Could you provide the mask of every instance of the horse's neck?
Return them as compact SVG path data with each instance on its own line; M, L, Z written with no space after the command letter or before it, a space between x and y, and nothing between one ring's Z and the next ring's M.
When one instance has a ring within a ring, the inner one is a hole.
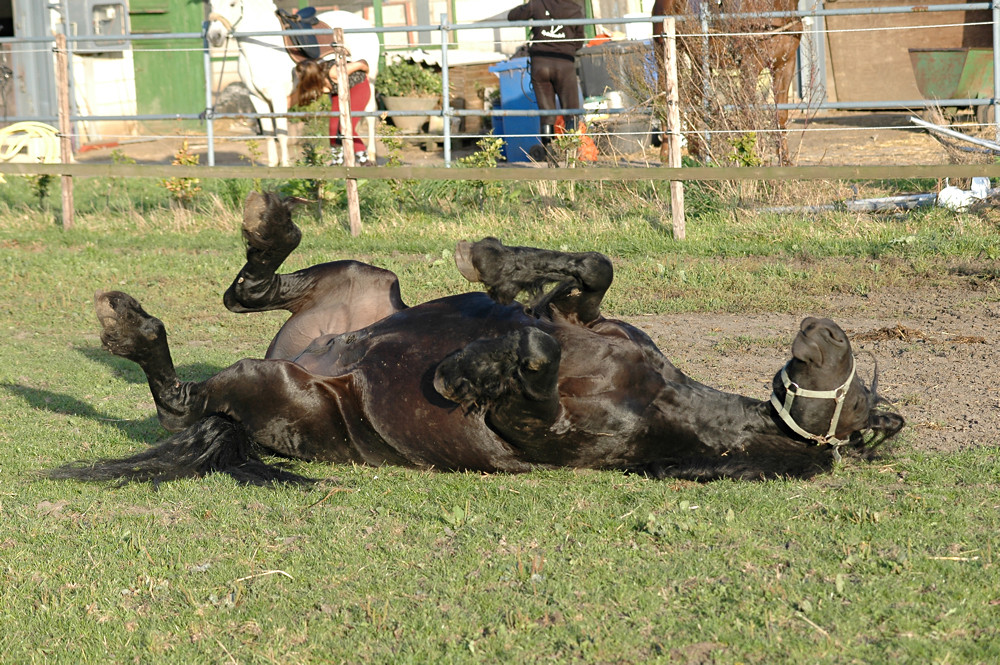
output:
M781 431L770 416L770 403L732 393L724 392L702 384L669 382L655 401L660 408L661 416L672 422L674 427L689 431L699 444L720 453L733 450L742 450L759 438L783 435Z
M243 0L243 17L236 31L250 31L250 27L255 31L281 31L280 23L276 15L276 5L270 0ZM280 41L281 36L272 38ZM271 38L260 38L270 40Z
M237 28L237 32L278 32L282 30L280 22L275 13L276 7L271 0L244 0L243 11L243 16ZM265 66L264 62L283 55L287 58L283 39L281 35L259 35L239 40L240 50L245 58L256 63L250 67L258 69Z

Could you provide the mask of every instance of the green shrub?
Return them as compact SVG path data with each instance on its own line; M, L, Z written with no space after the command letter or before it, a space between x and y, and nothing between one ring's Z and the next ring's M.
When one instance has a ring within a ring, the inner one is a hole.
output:
M440 74L418 63L400 60L387 65L379 71L375 84L376 88L382 95L393 97L418 96L435 96L440 95L442 88L442 80Z

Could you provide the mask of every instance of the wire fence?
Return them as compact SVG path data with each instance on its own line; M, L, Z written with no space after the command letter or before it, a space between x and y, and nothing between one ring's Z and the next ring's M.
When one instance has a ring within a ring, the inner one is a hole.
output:
M436 62L443 68L441 108L418 112L388 111L352 112L353 116L386 119L409 116L429 116L439 119L441 127L437 132L408 135L407 139L442 142L446 167L451 163L452 139L475 140L491 135L485 131L459 133L453 130L453 122L468 118L537 117L548 113L537 109L455 108L451 102L449 51L460 41L461 46L509 52L524 41L520 38L460 39L462 33L488 30L496 32L512 28L529 28L540 25L589 25L602 27L615 26L625 29L631 24L647 24L667 17L568 19L548 21L487 21L451 24L444 15L438 25L388 26L365 31L345 29L345 33L371 32L383 36L394 33L424 33L437 38L439 49L427 48L426 53L438 52ZM168 40L173 43L169 47L143 48L143 53L199 53L203 55L206 87L204 108L194 108L188 113L150 114L113 114L83 113L76 107L69 117L73 123L86 123L93 128L105 123L187 120L202 122L208 144L208 165L214 165L215 142L225 140L245 140L253 137L221 137L216 134L214 124L223 119L271 119L281 117L300 119L333 114L292 112L278 114L249 112L227 113L215 111L213 99L218 92L212 89L218 68L228 59L209 49L204 31L200 33L130 34L125 38L131 44ZM806 18L813 22L829 17L970 11L990 11L991 21L943 22L914 26L884 26L833 29L813 24L797 33L815 39L839 33L867 32L873 34L902 30L939 30L947 28L990 26L995 44L1000 34L1000 9L989 3L962 4L834 9L816 8L810 11L717 15L709 19L721 23L728 19L749 17L771 19ZM993 49L993 88L988 97L944 99L889 99L861 102L834 102L811 99L779 105L775 108L811 113L821 110L918 109L934 106L976 107L992 105L996 111L1000 49ZM22 55L50 53L55 49L52 38L3 38L0 43L4 58ZM71 137L78 147L83 140L100 142L132 139L134 134L97 131L87 136L76 130ZM652 109L648 99L634 107L600 108L601 115L651 115ZM69 54L74 53L74 43L84 41L95 43L123 41L121 36L71 36L67 37ZM324 31L277 31L236 33L232 37L245 38L306 34ZM736 134L748 132L769 133L783 130L765 127L743 127L719 130ZM7 116L7 122L30 121L57 122L56 115L23 117ZM561 115L594 117L594 108L561 109ZM633 130L619 128L614 135L641 137L648 135L650 129ZM745 32L713 32L711 38L718 39L754 34ZM849 132L847 128L826 128L813 126L804 132ZM535 138L537 134L507 130L507 138ZM190 137L190 133L178 134L159 132L145 137L173 138ZM705 32L678 33L679 39L704 37ZM910 124L882 128L890 130L913 129ZM74 67L70 67L70 87L76 87ZM306 135L302 138L324 138L316 135Z

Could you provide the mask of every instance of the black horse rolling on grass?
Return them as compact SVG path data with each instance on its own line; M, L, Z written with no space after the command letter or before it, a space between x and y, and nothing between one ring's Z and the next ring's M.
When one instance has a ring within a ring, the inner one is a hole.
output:
M285 275L275 272L302 237L291 219L292 202L253 192L246 201L243 226L247 259L223 300L235 313L283 309L292 313L271 344L265 359L243 359L203 382L181 381L175 373L163 324L124 292L99 292L95 299L104 347L139 364L146 374L162 425L177 434L130 457L69 465L50 472L55 477L95 480L165 480L222 471L247 484L307 480L264 458L269 455L329 462L510 473L557 467L619 469L686 478L809 476L830 469L842 450L864 454L903 428L902 416L880 407L881 398L856 375L850 341L831 320L806 318L792 346L792 359L774 376L772 400L761 401L721 392L692 380L672 365L647 335L629 324L604 318L599 309L613 276L611 261L599 253L569 253L504 245L492 238L457 245L456 262L461 274L487 290L450 296L408 308L401 299L396 275L356 261L334 261ZM532 296L528 306L514 301L521 292Z

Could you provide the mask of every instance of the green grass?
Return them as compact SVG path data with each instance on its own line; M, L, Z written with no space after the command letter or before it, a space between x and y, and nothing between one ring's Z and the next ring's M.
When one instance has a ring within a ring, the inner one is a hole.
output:
M195 212L171 212L157 185L121 185L121 204L106 205L107 183L78 182L78 228L63 232L16 178L0 190L0 450L0 661L7 663L175 662L190 663L664 662L669 663L992 663L1000 661L1000 593L997 555L1000 529L1000 462L996 447L941 454L898 453L883 463L847 466L814 481L688 483L654 480L617 473L563 471L492 477L295 463L296 471L329 480L310 490L241 488L225 477L126 487L48 481L38 471L82 457L123 454L163 437L142 372L100 349L91 299L96 288L127 289L166 322L179 371L185 379L204 378L244 356L259 356L282 319L278 314L238 316L223 310L220 297L240 264L239 211L207 190ZM465 288L449 256L456 240L494 234L514 243L604 251L614 258L617 274L607 311L613 315L673 311L805 311L833 295L905 285L934 286L967 279L995 279L1000 246L995 218L930 211L897 219L842 215L803 219L718 211L689 219L688 242L674 242L661 224L663 194L648 185L580 187L568 202L566 191L513 189L507 200L479 202L461 191L437 205L412 194L401 203L368 183L364 233L357 239L345 234L339 201L330 202L321 221L301 215L305 238L289 269L332 258L360 257L399 272L406 301L414 302ZM720 353L753 340L723 341Z

